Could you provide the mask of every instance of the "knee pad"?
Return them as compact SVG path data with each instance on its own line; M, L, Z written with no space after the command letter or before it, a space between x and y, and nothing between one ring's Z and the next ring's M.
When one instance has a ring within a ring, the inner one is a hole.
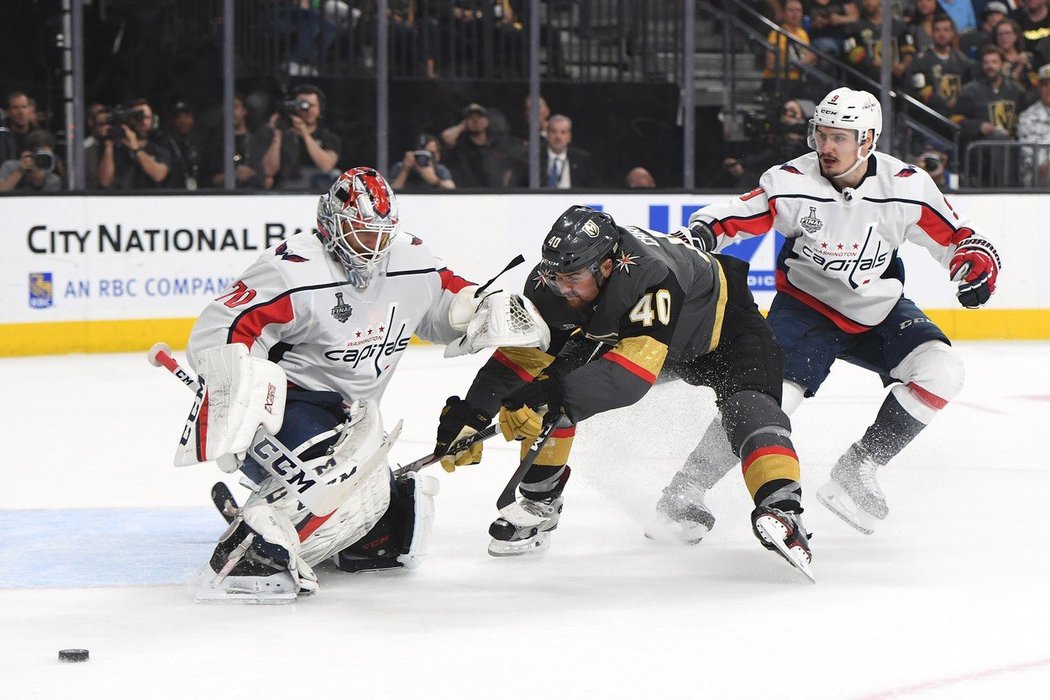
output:
M940 409L957 396L961 390L965 379L965 368L957 352L949 345L937 339L921 344L910 353L889 373L892 377L901 381L904 386L896 386L891 390L902 407L912 416L927 425Z
M433 498L439 491L439 483L434 477L413 473L393 484L389 506L381 519L361 539L336 554L336 565L340 570L351 573L361 571L395 568L416 568L428 547L434 512Z
M772 436L779 436L780 440L772 439L774 443L786 439L790 445L791 424L787 416L772 397L755 391L747 390L734 394L726 399L720 407L723 425L734 454L740 458L747 452L753 451L756 445L770 443ZM763 439L759 436L771 436Z

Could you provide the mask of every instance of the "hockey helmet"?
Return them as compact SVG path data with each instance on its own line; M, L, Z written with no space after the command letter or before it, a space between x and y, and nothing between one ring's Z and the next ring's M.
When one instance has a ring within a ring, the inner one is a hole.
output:
M620 232L611 215L580 205L574 205L561 214L552 227L543 244L541 253L542 259L543 278L551 289L560 295L565 296L555 281L554 275L565 275L587 269L594 277L597 285L601 286L603 279L600 273L600 265L619 248Z
M819 104L809 122L808 146L816 151L815 128L821 126L853 130L857 132L858 148L867 142L869 129L873 131L871 142L871 150L875 150L876 144L881 132L883 123L881 106L877 99L869 92L842 87L830 92Z
M392 240L400 229L397 201L394 192L387 182L375 169L368 167L357 167L345 171L319 200L317 210L317 232L326 250L334 255L343 265L351 282L360 288L365 287L376 269L389 253Z

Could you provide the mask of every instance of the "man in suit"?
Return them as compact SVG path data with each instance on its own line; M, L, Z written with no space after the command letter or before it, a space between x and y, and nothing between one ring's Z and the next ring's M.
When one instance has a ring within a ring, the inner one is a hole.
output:
M599 186L597 175L588 152L570 145L572 140L572 120L566 116L558 114L550 116L547 128L547 144L540 154L540 186L557 189L590 188Z

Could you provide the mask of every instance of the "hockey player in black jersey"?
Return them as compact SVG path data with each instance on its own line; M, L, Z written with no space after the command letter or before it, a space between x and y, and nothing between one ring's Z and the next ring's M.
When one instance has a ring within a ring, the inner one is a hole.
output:
M550 327L551 343L547 353L535 348L499 348L477 375L465 398L451 397L441 415L434 454L446 454L451 443L487 425L496 413L505 438L522 440L523 456L546 420L560 421L521 483L519 506L543 520L539 526L520 527L502 517L491 524L489 553L499 557L546 549L562 508L562 493L571 472L567 461L577 425L595 414L636 403L658 379L681 379L690 384L714 388L729 443L743 465L744 480L754 501L753 530L762 543L808 574L811 555L802 519L799 465L790 437L790 422L779 406L784 359L746 284L747 264L735 259L704 253L682 238L617 225L609 214L574 205L559 217L544 240L542 258L524 289ZM480 449L446 456L445 469L480 461Z

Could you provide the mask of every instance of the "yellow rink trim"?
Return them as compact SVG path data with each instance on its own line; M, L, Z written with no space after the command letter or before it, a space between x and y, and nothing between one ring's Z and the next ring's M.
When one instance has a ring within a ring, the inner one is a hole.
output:
M128 352L148 349L156 342L163 341L175 349L184 348L195 318L159 319L0 324L0 357L11 356L98 352ZM927 310L929 317L953 340L1050 340L1050 309L999 309L975 310ZM420 342L413 336L413 343Z

